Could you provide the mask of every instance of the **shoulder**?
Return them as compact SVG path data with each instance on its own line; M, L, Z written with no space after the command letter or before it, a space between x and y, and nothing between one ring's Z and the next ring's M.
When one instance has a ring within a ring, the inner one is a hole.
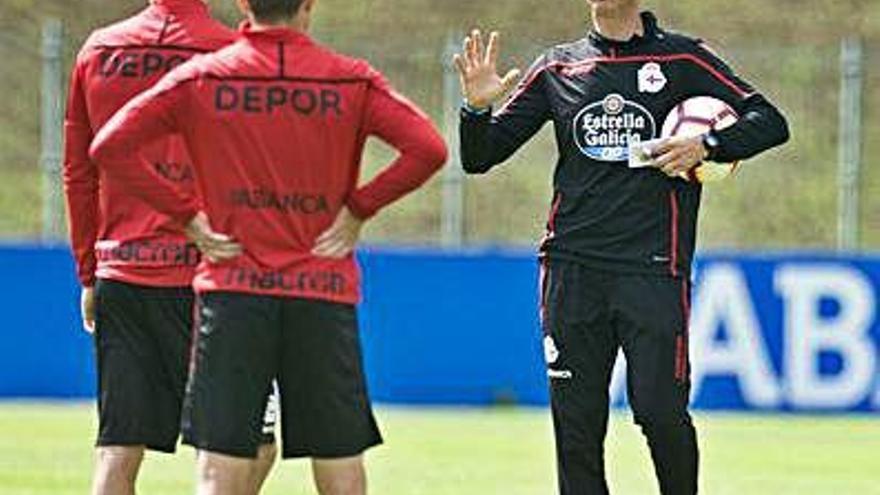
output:
M213 51L218 50L227 46L239 39L239 33L217 20L209 17L200 27L199 31L193 40L203 48L209 51Z
M131 33L137 29L141 22L142 13L94 30L89 35L83 45L79 53L78 59L88 57L92 52L110 46L124 45L130 43L132 38Z
M719 54L702 38L687 34L674 31L661 31L662 42L668 51L673 52L694 55L709 62L721 61Z
M173 69L160 80L154 87L157 92L162 92L188 86L191 83L195 83L210 76L214 71L213 66L217 53L211 53L209 54L199 54Z
M379 84L384 83L385 79L382 73L367 61L363 59L343 54L317 43L312 46L315 51L316 57L324 61L324 65L327 77L353 82L362 82L372 84Z
M586 37L575 41L558 44L543 51L534 59L525 74L523 80L530 84L544 74L550 72L554 72L568 68L577 68L589 63L594 59L601 55L592 45Z
M657 35L665 45L676 48L683 49L693 49L697 47L702 43L702 39L693 35L673 30L662 29L657 31Z
M548 49L539 58L539 62L542 58L546 63L560 63L573 62L582 60L600 55L597 50L593 47L588 38L582 38L577 40L558 44Z
M206 79L227 77L235 73L240 62L239 52L241 40L240 38L218 48L216 51L212 51L195 55L187 62L178 67L173 71L181 81L186 80Z

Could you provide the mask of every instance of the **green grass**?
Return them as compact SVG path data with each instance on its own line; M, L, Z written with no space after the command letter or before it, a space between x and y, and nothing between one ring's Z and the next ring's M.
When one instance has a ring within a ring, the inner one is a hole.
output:
M378 413L386 438L386 445L371 452L368 457L371 492L381 495L464 495L477 494L530 495L555 493L551 426L545 410L499 409L490 410L381 408ZM702 493L713 495L857 495L880 494L880 459L880 423L877 419L713 414L696 417L702 453ZM92 405L36 404L7 403L0 406L0 493L20 495L58 495L87 493L91 470L94 417ZM622 414L613 418L607 444L609 475L614 495L643 495L657 493L646 448L637 428ZM142 472L139 492L149 494L192 494L193 454L188 447L175 456L149 455ZM305 462L286 461L275 467L264 494L313 494Z

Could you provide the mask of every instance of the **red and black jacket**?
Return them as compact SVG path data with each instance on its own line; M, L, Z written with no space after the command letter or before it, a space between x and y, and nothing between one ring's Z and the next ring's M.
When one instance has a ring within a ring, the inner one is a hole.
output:
M92 147L92 159L110 164L106 172L183 225L202 207L209 216L214 230L231 235L243 245L244 253L233 261L217 264L204 261L199 267L194 284L196 291L231 291L352 303L359 301L359 275L353 255L343 259L319 258L311 254L316 238L329 227L344 206L363 219L423 184L446 162L446 146L426 115L392 89L383 77L366 63L334 53L312 41L307 35L285 28L253 28L245 25L240 40L216 53L200 57L172 72L156 86L130 102L100 131ZM149 167L125 164L125 158L143 145L179 132L191 153L199 200L187 199L151 176ZM359 187L360 165L365 141L375 135L401 152L396 161L368 183Z
M644 34L620 43L593 33L578 42L554 47L539 58L505 106L496 113L462 110L460 128L463 166L468 173L483 173L507 159L548 121L553 121L559 154L554 175L554 194L547 234L540 248L542 256L572 260L602 269L619 272L685 275L690 271L695 242L701 185L669 177L655 169L631 169L627 167L629 138L647 140L659 137L664 119L677 104L692 96L711 96L727 102L742 117L736 125L716 133L720 145L711 158L724 163L745 159L788 140L787 122L778 110L696 39L661 30L652 14L644 13Z
M204 0L153 0L148 8L133 17L94 32L81 49L72 72L65 122L65 151L63 177L67 202L70 236L80 281L85 286L92 286L96 278L111 279L147 286L190 286L199 257L198 250L186 241L179 226L133 193L126 184L107 173L107 162L90 160L88 152L94 136L116 111L136 95L151 87L170 71L198 54L214 51L234 41L236 33L211 18ZM193 194L194 182L189 157L179 137L170 135L131 155L154 174L186 194Z

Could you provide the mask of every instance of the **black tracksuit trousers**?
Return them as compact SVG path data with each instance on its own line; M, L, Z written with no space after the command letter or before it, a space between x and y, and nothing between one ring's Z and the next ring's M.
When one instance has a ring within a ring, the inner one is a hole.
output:
M688 327L690 288L687 279L670 276L621 274L598 271L571 261L546 260L542 277L542 319L557 451L559 488L561 495L603 495L609 493L605 477L603 447L609 414L609 385L618 349L622 347L627 361L627 391L636 422L647 438L662 495L692 495L697 493L698 453L696 433L687 410L689 394Z

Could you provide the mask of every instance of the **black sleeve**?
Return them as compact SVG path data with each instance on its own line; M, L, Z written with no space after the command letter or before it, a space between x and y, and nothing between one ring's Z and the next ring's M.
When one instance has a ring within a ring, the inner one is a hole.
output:
M543 126L550 117L550 107L544 89L544 71L546 66L545 57L541 56L534 64L505 105L494 116L490 111L482 112L475 112L465 108L461 109L460 126L461 156L463 168L467 173L476 174L484 173L508 158Z
M714 161L725 163L746 159L786 142L790 136L786 119L776 107L749 84L741 79L718 57L702 43L698 43L693 53L703 76L694 79L697 94L716 97L728 103L740 115L740 119L734 126L714 132L719 142L719 147L710 158Z

